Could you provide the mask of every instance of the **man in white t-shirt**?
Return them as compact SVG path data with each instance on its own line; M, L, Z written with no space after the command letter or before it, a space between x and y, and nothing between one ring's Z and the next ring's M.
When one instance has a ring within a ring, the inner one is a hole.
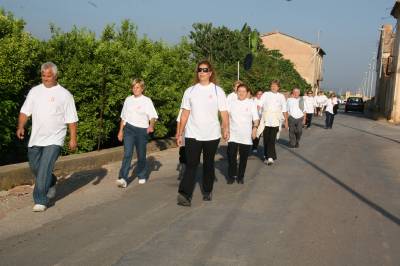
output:
M69 148L72 152L77 146L77 124L78 118L73 97L70 92L57 83L57 66L51 62L47 62L41 66L41 72L42 84L32 88L29 93L21 109L19 116L18 126L16 134L18 138L22 140L25 135L25 126L28 120L29 116L32 116L32 130L28 145L28 154L29 164L35 177L35 185L33 193L34 204L33 211L38 212L45 211L49 202L49 198L55 197L55 185L56 177L52 174L54 166L63 145L67 130L67 124L70 133Z
M300 139L302 134L302 129L306 119L306 114L300 107L300 89L296 88L292 90L292 96L287 101L288 120L289 128L289 141L290 139L289 147L294 148L298 148Z

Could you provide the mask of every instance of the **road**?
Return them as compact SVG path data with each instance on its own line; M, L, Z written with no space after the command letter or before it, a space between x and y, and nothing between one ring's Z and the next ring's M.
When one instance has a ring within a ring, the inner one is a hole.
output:
M58 201L44 213L31 213L31 195L23 195L16 209L11 209L0 218L0 265L364 265L400 265L400 128L383 122L376 122L355 114L340 114L335 118L334 129L324 130L322 117L315 119L312 128L305 131L299 149L288 149L287 144L287 132L283 134L277 148L278 160L274 166L265 166L258 156L250 156L244 185L226 185L225 178L227 163L224 158L225 146L221 146L217 159L217 178L212 202L202 202L200 188L196 188L191 208L176 206L177 182L177 148L149 155L151 169L150 180L146 185L139 185L135 179L125 191L114 186L114 181L118 171L119 163L113 163L96 170L76 173L62 181L58 187ZM10 198L9 203L16 204L16 199Z

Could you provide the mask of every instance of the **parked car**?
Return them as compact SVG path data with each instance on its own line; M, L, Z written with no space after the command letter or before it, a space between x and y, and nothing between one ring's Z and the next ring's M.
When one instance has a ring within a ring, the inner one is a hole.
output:
M360 97L349 97L346 102L345 107L345 112L352 111L364 112L364 102L362 98Z

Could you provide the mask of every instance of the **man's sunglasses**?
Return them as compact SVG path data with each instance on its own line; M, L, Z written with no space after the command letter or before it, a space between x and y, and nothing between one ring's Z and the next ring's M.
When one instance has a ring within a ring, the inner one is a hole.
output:
M207 73L210 71L209 68L200 68L200 66L197 70L198 73L202 72Z

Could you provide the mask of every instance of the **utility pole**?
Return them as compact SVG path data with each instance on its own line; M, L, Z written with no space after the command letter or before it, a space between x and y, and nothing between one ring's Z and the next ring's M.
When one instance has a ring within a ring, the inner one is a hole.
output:
M381 46L380 61L379 78L380 80L382 71L383 63L383 57L385 42L384 38L385 38L384 34L385 32L383 26L379 29L381 31L381 35L380 42Z
M366 71L364 75L364 77L362 89L362 98L364 98L366 87L367 87L367 83L368 71Z
M374 61L376 60L372 60L371 67L371 78L370 82L369 95L370 100L372 97L374 81L374 74L375 70Z
M238 61L237 64L237 80L240 80L240 61Z

